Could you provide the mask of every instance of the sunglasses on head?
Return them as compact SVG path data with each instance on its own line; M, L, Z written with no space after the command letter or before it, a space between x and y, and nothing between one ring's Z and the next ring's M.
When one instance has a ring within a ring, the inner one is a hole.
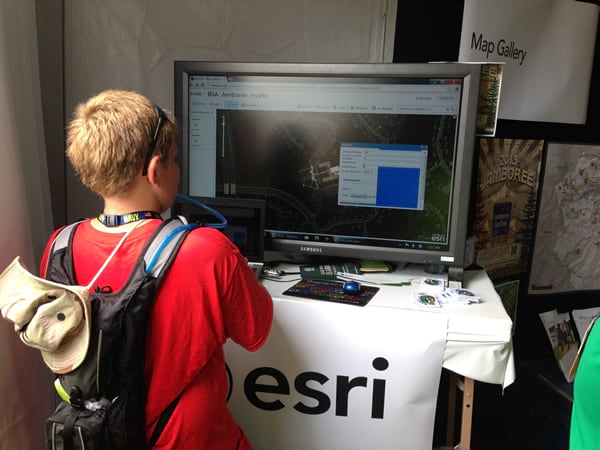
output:
M152 135L152 139L146 156L142 172L142 176L146 176L148 171L148 167L157 143L158 136L162 127L168 120L167 116L163 110L156 105L153 105L157 116L157 123L154 131Z

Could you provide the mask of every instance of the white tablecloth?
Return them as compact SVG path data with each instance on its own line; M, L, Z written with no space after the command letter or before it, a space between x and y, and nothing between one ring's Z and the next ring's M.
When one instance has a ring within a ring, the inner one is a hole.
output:
M427 311L432 314L445 316L448 324L446 344L444 354L443 367L456 373L479 381L507 386L515 381L515 370L512 340L512 321L506 312L492 282L483 270L468 270L464 272L464 286L479 295L481 299L480 303L468 304L447 304L439 308L432 308L421 306L414 301L414 293L418 291L421 279L424 275L434 278L443 278L445 276L426 274L422 271L421 266L413 265L388 274L374 274L365 278L378 282L397 282L411 280L411 286L385 286L376 284L380 289L370 302L363 308L388 308ZM320 302L320 300L300 299L281 294L299 280L296 276L282 277L279 281L263 280L263 284L269 290L275 301ZM285 272L297 272L297 266L280 266Z

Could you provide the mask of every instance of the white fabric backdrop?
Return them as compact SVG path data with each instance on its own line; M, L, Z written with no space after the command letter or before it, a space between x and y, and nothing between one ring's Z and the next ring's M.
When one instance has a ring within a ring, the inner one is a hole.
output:
M223 60L379 62L391 61L397 0L375 0L368 2L357 0L180 0L166 3L158 0L65 0L65 106L68 117L76 103L103 89L110 88L136 89L168 109L172 108L173 84L173 60L186 58ZM0 101L2 105L0 127L3 143L0 153L3 162L0 166L0 205L4 214L0 244L0 270L17 255L21 255L32 271L36 271L43 247L52 228L48 177L45 155L40 98L36 19L35 0L0 0ZM3 403L0 409L0 449L43 449L42 422L52 409L54 401L50 375L37 352L27 348L19 341L8 322L0 321L0 393ZM70 172L67 187L67 210L71 220L98 212L99 201L81 187Z
M161 106L172 111L174 90L173 63L176 59L290 62L294 61L375 62L392 62L397 0L179 0L167 3L159 0L65 0L65 106L68 117L77 103L104 89L113 88L137 90ZM101 203L69 172L67 179L67 213L69 221L98 214Z
M40 99L40 90L37 57L35 2L30 0L18 1L0 0L0 119L0 134L2 141L0 148L0 209L3 213L0 237L0 271L16 256L20 254L31 270L37 272L38 263L43 246L52 228ZM21 343L9 322L0 319L0 396L2 403L0 410L0 450L31 450L44 448L42 431L43 421L50 413L54 404L52 379L37 350L30 349Z

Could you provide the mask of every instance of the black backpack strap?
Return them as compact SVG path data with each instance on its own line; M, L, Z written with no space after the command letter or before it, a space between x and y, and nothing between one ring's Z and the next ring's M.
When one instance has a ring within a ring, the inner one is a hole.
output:
M152 449L160 436L177 405L183 393L180 393L165 409L161 414L154 429L151 437L147 447L148 449Z
M199 224L185 224L178 218L166 221L161 224L160 229L154 234L152 242L147 246L144 256L145 269L148 274L156 278L160 278L168 267L175 255L181 243L190 230L199 226ZM58 232L52 245L48 258L48 265L52 260L53 255L58 252L67 248L71 244L75 230L80 222L76 222L68 225Z
M64 445L63 450L74 450L74 425L80 413L76 413L67 418L64 424L63 433L63 441Z
M183 240L189 231L200 226L199 224L185 224L180 219L176 218L164 222L160 229L154 236L153 240L148 246L144 255L145 269L146 273L156 278L160 278L163 275L173 259Z
M51 281L67 284L74 284L75 277L73 264L69 254L74 234L77 227L81 222L75 222L64 227L58 231L50 247L46 261L45 274L45 278Z
M168 221L164 223L148 247L144 255L145 269L148 274L159 279L164 275L184 239L191 230L201 225L197 224L186 224L177 218ZM152 449L160 437L179 401L183 393L180 393L165 409L160 415L147 446L148 449Z
M51 251L52 252L58 251L68 246L72 235L80 222L76 222L66 226L61 230L57 234L54 240Z

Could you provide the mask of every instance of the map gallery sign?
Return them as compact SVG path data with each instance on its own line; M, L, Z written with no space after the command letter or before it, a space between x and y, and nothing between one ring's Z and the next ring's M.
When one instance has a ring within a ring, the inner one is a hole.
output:
M459 54L459 62L504 63L503 69L502 92L499 102L498 117L504 119L568 123L585 123L595 46L599 6L593 2L558 0L465 0Z
M475 217L473 232L475 239L475 261L484 267L492 279L515 275L526 272L535 222L540 169L544 142L540 140L483 138L480 141L480 150Z

